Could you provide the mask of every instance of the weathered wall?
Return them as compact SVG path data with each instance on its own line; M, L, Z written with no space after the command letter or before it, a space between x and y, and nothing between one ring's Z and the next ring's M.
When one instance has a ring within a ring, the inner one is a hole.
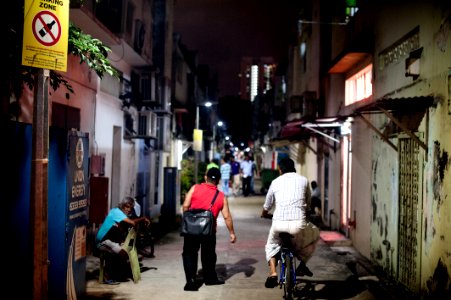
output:
M396 276L397 264L398 218L398 154L395 150L373 133L373 149L371 167L372 172L371 179L372 184L371 191L371 237L370 239L371 251L370 258L382 267L390 276ZM378 128L382 127L385 123L385 117L379 115L375 115L370 118L374 125ZM397 144L392 138L391 142Z
M388 47L414 28L419 25L419 42L423 50L420 61L420 75L418 79L404 76L405 68L404 61L406 56L382 70L376 69L375 93L378 98L387 95L394 97L407 97L430 96L434 97L434 104L428 109L429 117L426 113L418 130L427 146L427 158L423 163L423 183L421 231L421 293L430 297L448 295L451 282L451 253L450 249L451 207L449 196L451 187L449 154L451 147L449 133L451 129L450 100L450 87L451 45L450 32L451 16L449 10L445 10L443 6L417 2L413 4L409 3L396 8L392 7L381 9L376 27L376 54ZM372 258L387 269L392 268L396 271L397 239L398 201L396 156L390 148L382 143L375 143L373 158L373 183L372 195L373 209L371 245ZM385 251L383 242L386 238L394 248L393 257ZM395 21L397 26L388 28ZM378 124L382 125L385 120L379 120ZM395 13L402 10L403 14ZM396 139L392 142L397 143Z

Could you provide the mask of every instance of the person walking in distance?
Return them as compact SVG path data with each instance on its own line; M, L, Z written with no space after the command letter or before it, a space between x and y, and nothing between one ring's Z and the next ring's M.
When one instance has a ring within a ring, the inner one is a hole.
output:
M221 180L221 184L222 190L226 197L227 197L230 195L229 190L229 184L231 172L231 167L229 163L228 162L226 157L224 157L223 159L222 157L220 164Z
M253 163L251 162L248 154L245 154L244 159L241 163L240 166L240 170L242 177L242 182L243 196L246 197L250 194L251 190L251 186L250 186L253 173L253 168L252 170Z
M183 265L186 279L186 283L184 287L184 291L197 291L202 283L196 280L198 261L198 251L201 250L201 257L203 280L206 285L217 285L224 284L224 281L218 278L215 268L217 259L216 250L216 241L217 219L220 211L230 235L230 243L236 243L236 236L234 230L232 216L230 212L227 199L220 190L215 201L211 209L215 219L215 234L208 236L202 236L184 235L184 240L182 256L183 260ZM182 207L182 213L190 209L208 209L217 189L221 174L218 168L213 167L208 170L205 176L205 183L197 184L193 185L186 195Z
M232 155L230 158L231 172L232 188L232 192L233 196L238 196L241 184L240 171L240 163L236 161L234 156Z
M281 247L281 240L278 233L287 232L293 236L292 240L292 244L295 250L295 255L300 262L296 270L296 274L302 276L304 275L309 276L313 275L306 265L307 261L312 255L319 237L319 229L314 225L308 221L308 213L311 193L307 178L296 173L294 161L289 158L284 158L279 163L279 171L281 175L272 181L267 193L261 216L267 218L272 216L272 223L265 248L266 259L269 266L269 275L266 280L265 287L269 288L273 288L278 285L276 266L276 259ZM273 216L268 212L275 206Z

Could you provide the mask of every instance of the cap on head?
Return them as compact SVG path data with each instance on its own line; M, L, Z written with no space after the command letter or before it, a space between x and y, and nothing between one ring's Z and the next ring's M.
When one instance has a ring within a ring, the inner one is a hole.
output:
M221 174L219 169L215 167L211 167L207 172L207 177L213 180L217 181L221 180L220 179Z

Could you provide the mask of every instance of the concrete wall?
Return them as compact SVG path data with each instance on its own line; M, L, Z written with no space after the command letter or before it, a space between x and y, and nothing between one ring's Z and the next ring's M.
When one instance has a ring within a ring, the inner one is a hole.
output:
M421 223L421 249L420 276L421 294L426 295L438 295L450 286L451 258L449 251L451 220L450 216L451 204L448 200L451 186L449 153L451 145L449 134L451 127L451 118L449 106L450 80L449 68L451 64L450 13L443 6L435 5L425 1L420 2L404 4L399 6L381 7L376 20L376 55L400 39L414 28L419 26L419 42L423 50L420 61L420 76L417 80L404 76L406 56L382 69L376 69L375 94L376 98L386 95L393 97L407 97L430 96L434 97L434 103L425 115L418 130L427 146L427 153L422 164L423 170L422 202ZM375 142L373 158L373 209L371 250L373 258L388 270L396 270L397 261L396 254L398 203L397 161L395 153L383 143ZM384 239L389 240L394 248L394 255L386 252L383 243ZM386 120L380 119L377 123L382 124ZM397 27L389 25L396 23Z

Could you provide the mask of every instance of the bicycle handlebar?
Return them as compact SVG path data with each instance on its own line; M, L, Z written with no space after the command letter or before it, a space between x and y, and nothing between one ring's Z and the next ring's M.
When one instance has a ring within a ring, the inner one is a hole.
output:
M268 213L264 214L262 213L260 217L263 218L268 219L272 219L273 215L273 214Z

